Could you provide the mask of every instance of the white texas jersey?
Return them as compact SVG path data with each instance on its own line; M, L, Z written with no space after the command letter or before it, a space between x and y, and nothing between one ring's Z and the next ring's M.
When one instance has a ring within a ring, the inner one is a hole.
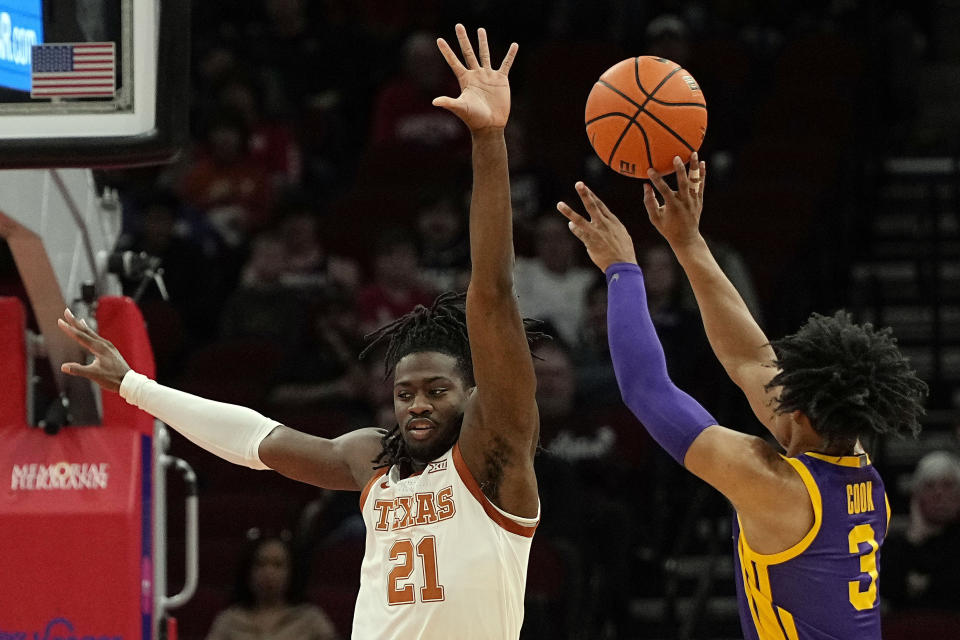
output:
M484 496L461 456L458 443L451 450L431 463L420 473L400 480L398 466L378 471L365 488L359 501L367 530L365 552L351 638L355 640L452 640L509 640L519 637L524 611L524 592L530 546L539 518L522 518L504 513Z

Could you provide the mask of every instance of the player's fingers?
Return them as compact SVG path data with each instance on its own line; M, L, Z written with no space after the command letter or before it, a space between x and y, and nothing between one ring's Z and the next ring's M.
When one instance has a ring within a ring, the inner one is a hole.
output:
M437 38L437 45L441 53L449 66L458 77L467 70L461 62L448 43L442 38Z
M699 173L700 181L698 185L698 195L702 198L705 190L706 174L706 165L705 161L699 161Z
M63 318L66 324L77 332L92 341L98 339L99 337L89 326L85 320L76 318L68 306L64 311Z
M599 198L589 187L584 184L584 187L594 200L600 217L605 221L616 223L619 223L619 219L612 212L602 199Z
M570 221L576 223L582 220L586 220L584 217L564 202L557 202L557 208L560 213Z
M689 170L687 173L687 177L689 184L689 188L694 191L698 191L702 178L700 171L700 164L697 152L692 152L689 164Z
M568 227L575 237L577 237L582 243L587 244L587 238L589 230L588 224L584 219L581 223L571 219L568 223Z
M80 323L80 320L75 317L71 310L68 307L64 309L63 320L70 326L78 330L82 331L83 327Z
M477 69L479 66L477 59L465 28L463 25L458 23L455 28L456 34L463 56L465 66L469 69Z
M664 200L665 201L671 197L675 197L676 195L658 172L651 167L648 171L648 176L651 183Z
M91 328L90 328L85 319L79 319L75 317L69 308L65 308L64 314L63 318L69 326L75 330L79 334L86 337L92 344L100 341L103 339Z
M498 70L507 76L513 64L518 50L518 44L514 41L510 46Z
M675 156L673 160L673 165L676 176L678 189L677 192L677 196L682 199L688 199L690 195L690 190L692 185L689 179L685 166L679 156Z
M604 214L602 210L602 203L599 199L582 181L578 181L574 186L590 217L593 222L605 221Z
M92 352L95 347L94 343L88 335L69 324L63 319L58 319L58 325L62 331L72 338L82 346Z
M617 226L621 225L619 219L614 215L603 201L588 187L584 184L584 188L590 196L594 204L595 212L590 215L595 216L595 220L606 226L609 225Z
M443 108L456 114L461 110L461 104L458 99L451 98L446 96L442 96L433 99L432 104L437 107Z
M478 38L478 47L479 61L482 67L486 68L490 68L490 55L486 30L482 27L477 30Z
M70 362L61 364L61 371L66 374L76 376L88 377L93 374L93 370L96 365L92 363L88 365L80 365L80 363Z
M585 244L587 244L587 236L589 232L590 225L590 221L585 218L563 202L558 202L557 207L558 211L568 219L568 227L575 237Z
M643 203L648 215L653 222L658 221L660 214L660 205L654 192L654 190L648 183L643 185L644 192Z

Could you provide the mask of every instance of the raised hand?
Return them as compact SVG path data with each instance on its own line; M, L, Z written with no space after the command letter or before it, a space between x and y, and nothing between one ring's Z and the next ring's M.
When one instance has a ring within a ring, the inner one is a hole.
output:
M460 96L454 99L446 96L434 98L433 105L449 110L462 120L473 132L494 128L503 128L508 120L511 99L508 75L519 46L513 42L498 69L494 69L491 64L486 31L482 28L478 29L479 60L474 52L465 28L459 23L455 28L464 62L460 60L443 37L436 40L439 49L458 80L461 91Z
M660 175L652 168L647 171L651 182L665 203L660 205L652 187L648 184L644 184L644 204L651 222L670 244L675 249L699 238L699 220L702 209L706 169L704 161L698 161L698 155L695 151L690 158L690 169L689 174L678 156L674 158L674 165L679 190L673 191Z
M563 202L557 203L557 208L569 221L568 225L573 234L583 242L590 258L601 271L605 271L612 263L625 262L636 263L635 251L632 239L624 226L602 201L582 182L577 182L575 188L590 218L585 218Z
M131 368L111 342L101 337L86 324L85 320L79 320L66 308L63 318L58 319L58 326L69 336L95 356L92 363L85 365L77 363L64 363L60 370L66 374L88 378L109 391L118 392L124 376Z

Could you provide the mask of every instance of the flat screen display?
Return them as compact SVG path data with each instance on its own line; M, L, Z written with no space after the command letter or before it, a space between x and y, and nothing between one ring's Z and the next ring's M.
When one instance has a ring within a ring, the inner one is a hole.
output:
M43 9L41 0L0 0L0 87L29 93L31 86L31 56L32 46L44 43Z

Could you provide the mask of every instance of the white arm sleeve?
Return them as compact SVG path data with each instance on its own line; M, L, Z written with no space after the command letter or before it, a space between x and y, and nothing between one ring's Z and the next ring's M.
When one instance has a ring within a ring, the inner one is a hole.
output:
M159 419L199 446L230 462L254 469L269 469L260 459L258 453L260 443L280 424L248 408L209 400L161 385L143 375L130 370L125 374L118 392L126 401Z

